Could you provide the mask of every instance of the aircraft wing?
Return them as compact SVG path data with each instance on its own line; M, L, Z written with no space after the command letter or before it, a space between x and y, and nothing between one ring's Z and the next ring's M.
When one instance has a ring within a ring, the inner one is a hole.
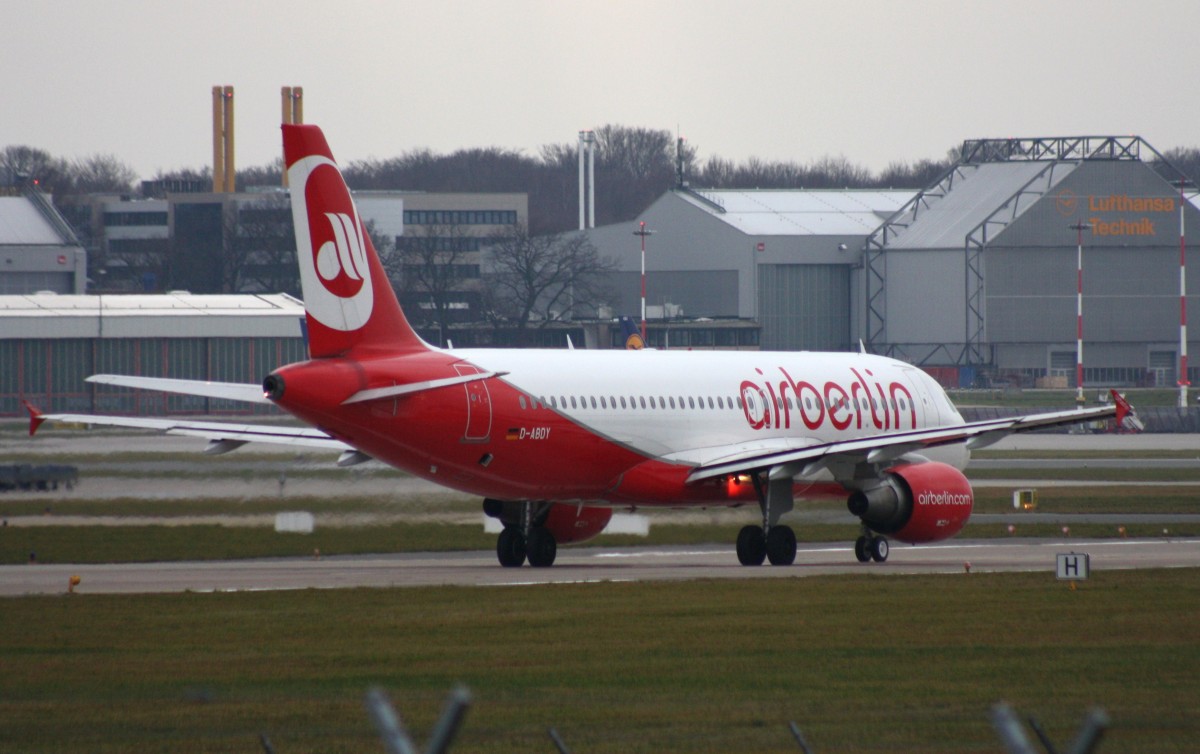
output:
M113 416L85 414L44 414L26 401L25 405L30 414L30 436L45 422L81 424L156 430L167 434L198 437L210 440L205 452L211 454L228 452L250 442L255 442L343 451L339 465L352 465L367 459L359 451L315 428L280 425L262 425L199 421L186 419ZM250 384L108 374L97 374L87 378L87 382L255 403L270 403L260 385ZM504 372L486 372L450 378L360 391L343 402L348 404L404 395L502 376Z
M1113 417L1122 425L1128 417L1133 423L1137 421L1125 399L1113 391L1114 403L1109 406L1036 414L883 434L811 445L807 447L746 454L736 447L731 447L727 457L698 465L688 477L688 482L696 482L720 476L768 471L773 479L808 476L839 462L890 463L909 453L916 453L923 449L962 442L970 449L986 447L1011 434L1058 426L1088 422Z
M43 414L27 403L31 418L30 431L31 436L45 422L83 424L156 430L168 434L203 438L211 441L205 452L214 454L228 451L250 442L256 442L330 450L353 451L350 446L315 428L280 425L262 425L199 421L184 419L134 417L60 413L54 414Z

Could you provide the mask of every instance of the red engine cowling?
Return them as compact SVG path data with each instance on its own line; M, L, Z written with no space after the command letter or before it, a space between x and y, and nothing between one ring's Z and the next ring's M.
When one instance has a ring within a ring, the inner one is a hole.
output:
M854 492L847 502L851 513L861 518L864 524L874 531L911 543L922 543L942 540L954 536L965 526L973 507L973 492L969 482L959 470L946 464L930 462L919 464L896 466L886 471L879 485Z
M561 504L554 504L550 506L544 526L553 534L557 543L566 544L586 541L600 534L612 518L613 512L611 508L592 507Z

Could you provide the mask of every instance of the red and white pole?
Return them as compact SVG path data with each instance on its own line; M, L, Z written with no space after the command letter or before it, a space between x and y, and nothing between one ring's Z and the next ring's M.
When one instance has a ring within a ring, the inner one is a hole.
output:
M1179 399L1178 406L1181 412L1186 412L1188 405L1188 388L1190 384L1188 376L1186 296L1186 252L1185 229L1185 215L1186 199L1184 191L1187 181L1179 180L1180 194L1180 275L1179 279L1180 301L1180 348L1178 381L1179 393Z
M639 229L633 233L641 237L641 324L640 333L644 345L648 347L646 317L646 280L645 247L646 237L654 232L646 229L644 220L639 223Z
M1085 403L1083 369L1083 268L1082 245L1082 233L1084 229L1090 229L1092 225L1085 223L1079 223L1069 226L1077 231L1077 352L1076 375L1077 388L1076 401L1080 407Z

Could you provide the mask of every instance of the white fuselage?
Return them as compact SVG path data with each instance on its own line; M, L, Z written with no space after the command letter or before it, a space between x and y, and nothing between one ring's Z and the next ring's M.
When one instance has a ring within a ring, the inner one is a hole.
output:
M858 353L798 352L519 350L461 349L447 352L486 370L503 373L502 379L525 396L528 410L544 406L607 439L645 455L686 464L700 464L730 455L734 445L744 449L779 449L858 438L906 430L960 424L964 421L938 384L923 371L893 359ZM962 444L934 451L938 459L962 469L968 457Z

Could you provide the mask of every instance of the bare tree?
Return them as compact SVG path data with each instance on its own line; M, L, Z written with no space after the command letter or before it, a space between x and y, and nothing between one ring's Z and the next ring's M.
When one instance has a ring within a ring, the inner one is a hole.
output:
M516 224L484 251L483 278L490 318L496 323L506 322L517 327L519 342L525 342L529 328L536 320L541 328L552 322L570 319L576 310L594 310L610 297L603 284L604 276L616 268L612 259L600 257L597 250L584 234L531 235L524 224Z
M0 153L0 181L11 183L19 181L28 181L35 182L43 192L54 193L61 187L69 187L69 167L64 160L54 157L48 152L38 148L22 145L13 145L4 148Z
M97 154L92 156L75 160L70 166L71 183L70 192L76 194L108 193L121 194L131 193L137 177L135 170L111 154Z
M478 248L480 239L465 226L455 223L414 226L411 232L397 239L394 248L390 253L380 252L390 280L407 304L406 310L413 314L427 313L426 321L439 329L440 345L445 345L455 306L461 302L465 294L477 295L479 271L479 265L472 255Z
M224 280L225 289L231 291L287 292L296 295L300 292L295 253L296 245L289 197L281 193L268 194L237 207L236 212L227 216L227 237Z
M282 158L278 158L273 161L264 165L238 169L237 174L237 185L244 191L252 187L280 187L282 183L283 163Z

